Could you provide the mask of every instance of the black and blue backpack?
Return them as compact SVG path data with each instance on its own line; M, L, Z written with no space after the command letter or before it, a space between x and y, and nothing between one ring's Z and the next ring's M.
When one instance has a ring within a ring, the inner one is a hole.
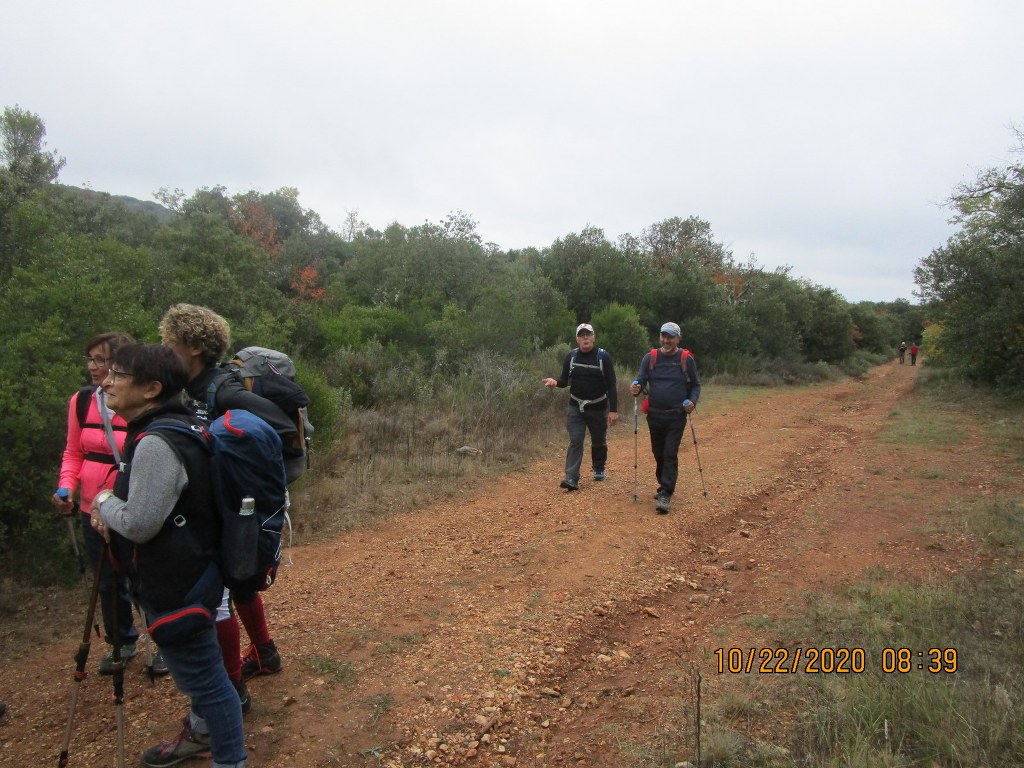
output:
M222 555L223 573L226 586L242 592L263 591L273 584L281 561L283 531L286 524L290 527L287 481L279 435L266 421L245 410L228 410L210 424L215 499L222 518Z
M286 524L290 527L288 490L279 434L265 420L245 410L230 409L207 426L198 422L188 425L173 419L159 419L150 424L147 432L174 431L186 434L203 443L210 452L214 499L221 521L221 568L225 587L244 593L266 590L274 583L281 560L283 531Z

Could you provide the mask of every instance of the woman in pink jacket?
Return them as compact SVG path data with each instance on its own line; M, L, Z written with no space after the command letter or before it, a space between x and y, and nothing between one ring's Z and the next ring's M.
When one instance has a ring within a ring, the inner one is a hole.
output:
M102 490L112 487L117 468L111 442L120 454L127 430L124 420L106 408L100 383L107 377L114 354L119 347L135 342L128 334L113 332L95 336L87 342L85 359L91 383L71 396L68 409L66 446L63 455L57 490L51 499L60 514L67 517L74 514L74 495L78 491L78 507L85 516L83 528L88 560L94 567L98 560L103 540L89 524L90 506L94 497ZM111 589L114 577L108 562L104 561L101 572L100 595L106 642L112 645L115 638L120 642L122 659L126 661L135 655L138 632L134 624L131 602L123 580L118 586L117 606L118 628L113 627L113 598ZM112 650L100 663L99 674L113 674L113 655ZM154 672L166 672L166 666L154 659Z

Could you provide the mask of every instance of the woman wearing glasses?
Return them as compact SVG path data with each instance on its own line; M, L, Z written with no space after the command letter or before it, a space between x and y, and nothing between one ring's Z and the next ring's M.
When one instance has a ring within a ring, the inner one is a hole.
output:
M101 491L112 487L117 470L114 447L119 453L123 447L126 431L126 422L108 408L100 385L108 375L113 356L120 347L133 343L135 339L123 333L111 332L95 336L86 343L85 363L91 382L69 398L66 447L63 454L57 490L51 499L59 514L69 518L74 512L74 494L78 491L78 507L87 518L93 498ZM134 625L131 602L123 580L118 589L118 628L113 626L113 602L111 584L114 577L108 562L102 562L100 595L106 642L111 646L116 639L121 643L121 658L126 661L135 655L138 632ZM101 549L102 539L85 519L83 525L87 556L90 564L95 568ZM100 662L99 674L113 674L113 654L112 649ZM154 660L154 673L165 674L167 669L160 660Z
M159 645L178 689L191 698L191 709L178 736L144 751L143 766L170 766L192 758L213 757L213 768L244 768L246 760L240 700L223 664L214 619L224 591L219 566L220 519L213 500L213 474L207 446L193 429L198 423L181 403L180 394L188 379L184 363L172 349L156 344L133 344L118 349L104 386L111 407L126 420L128 426L124 457L113 490L100 492L92 503L92 524L105 539L114 530L113 546L130 573L134 592L145 612L154 641Z

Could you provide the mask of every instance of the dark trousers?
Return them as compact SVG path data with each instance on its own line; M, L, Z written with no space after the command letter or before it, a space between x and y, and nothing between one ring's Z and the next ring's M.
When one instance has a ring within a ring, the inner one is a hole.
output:
M664 492L671 496L674 492L678 476L678 452L686 422L686 412L680 409L664 412L651 410L647 416L652 452L656 462L656 474L659 484L659 492Z
M565 478L578 483L584 451L585 432L590 431L592 464L594 470L604 470L607 457L607 425L608 409L580 411L578 406L571 404L567 409L567 429L570 441L567 451L565 467Z
M105 641L109 644L113 644L115 635L119 637L121 645L137 642L139 632L134 625L132 605L124 578L119 580L117 590L118 632L113 625L113 611L114 597L112 593L112 587L116 579L108 560L104 559L101 568L99 592L105 635ZM83 524L86 555L91 568L96 567L103 542L102 536L92 528L89 516L83 516Z

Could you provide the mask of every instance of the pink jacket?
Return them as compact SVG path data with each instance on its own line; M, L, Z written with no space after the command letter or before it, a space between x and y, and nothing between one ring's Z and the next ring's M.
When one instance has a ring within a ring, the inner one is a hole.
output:
M68 412L67 442L63 454L58 486L67 488L73 493L79 489L79 507L83 513L88 513L93 498L103 489L112 488L117 468L114 463L103 425L96 394L91 394L84 427L79 424L76 408L78 392L70 398ZM112 415L113 434L119 451L123 449L126 433L126 423L120 416Z

